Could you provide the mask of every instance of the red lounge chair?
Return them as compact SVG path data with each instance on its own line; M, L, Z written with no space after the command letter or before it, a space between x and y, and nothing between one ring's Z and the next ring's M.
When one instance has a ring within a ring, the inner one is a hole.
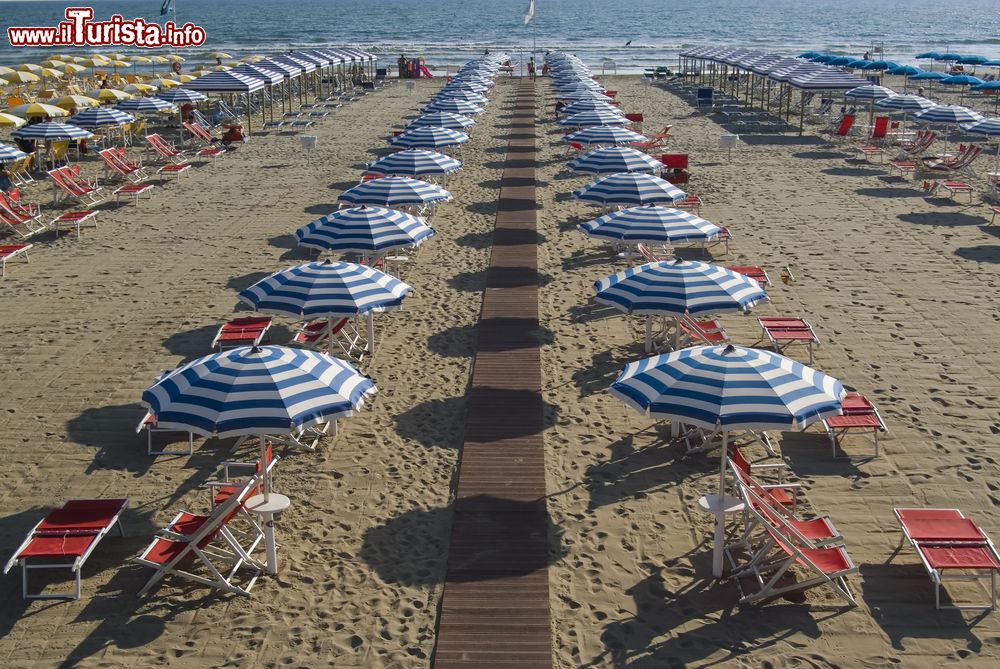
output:
M703 201L701 197L689 194L686 198L673 203L673 207L680 209L689 209L694 210L695 214L700 214L700 209L703 204Z
M98 211L94 210L80 210L62 213L51 221L50 226L58 230L64 227L69 227L75 230L76 239L81 237L81 228L85 225L90 225L96 228Z
M927 159L926 157L918 168L932 173L948 175L952 174L971 173L971 165L983 150L982 146L973 144L966 147L952 158L944 159Z
M219 481L211 481L205 484L212 492L211 504L214 507L224 503L234 494L239 493L245 482L236 480L236 476L231 473L235 470L248 470L258 477L272 476L273 469L281 457L274 454L272 442L268 441L265 450L266 473L260 459L250 463L227 461L222 462L222 468ZM258 489L251 491L250 496L264 493L262 484Z
M816 548L835 543L842 543L843 538L830 517L826 515L805 519L796 519L792 511L777 503L767 495L761 494L759 486L749 486L737 480L737 491L747 508L752 508L762 515L776 527L782 527L809 548ZM744 540L748 538L753 529L759 525L751 514L747 514Z
M123 537L124 531L119 518L128 505L128 499L98 499L94 500L72 500L65 502L63 506L50 512L31 530L5 566L4 573L8 573L16 564L20 564L22 571L22 596L26 599L79 599L81 592L81 570L93 551L108 532L117 525ZM28 594L28 569L54 569L69 568L75 577L75 588L73 593L47 594Z
M625 118L630 122L626 127L642 135L642 128L644 117L642 113L626 113Z
M842 402L843 415L830 417L822 421L831 442L833 457L838 457L837 453L842 439L850 431L872 432L874 439L874 457L879 456L879 433L888 431L886 426L876 407L865 397L861 394L852 392L847 394Z
M733 466L732 470L738 481L747 486L769 501L784 508L795 509L801 488L801 484L783 482L784 472L788 470L788 465L783 462L756 464L750 464L744 457L739 448L733 448L730 454L729 461ZM778 473L778 483L770 484L761 484L754 475L754 471L763 472L769 470Z
M152 199L152 192L155 188L154 184L144 183L127 184L120 187L112 192L116 197L116 202L120 202L121 196L133 197L135 206L138 206L139 199L144 194L148 193L149 199Z
M0 231L12 232L16 237L22 240L27 240L36 235L46 230L48 227L32 218L23 216L5 207L0 202Z
M187 432L188 439L187 440L188 446L186 451L169 451L165 450L157 451L153 451L152 436L153 432L182 432L184 431L171 428L159 428L157 424L157 419L155 415L150 409L139 422L135 432L138 434L145 430L147 435L147 455L192 455L193 451L193 432ZM166 369L158 375L156 381L160 380L171 371Z
M852 128L856 118L854 114L845 114L841 119L838 127L834 134L835 137L842 138L846 138Z
M915 161L902 159L898 159L889 161L889 173L891 174L894 170L898 170L901 176L905 173L912 173L916 171L917 165Z
M776 352L784 354L785 350L792 345L807 345L809 353L809 364L813 363L813 346L820 346L821 342L808 322L803 319L794 317L763 317L758 320L762 328L763 336L767 338Z
M102 189L96 183L77 178L71 171L71 167L59 167L48 172L56 189L55 194L57 199L72 199L84 205L92 205L100 203L105 198Z
M715 345L723 345L730 343L730 338L721 323L714 319L697 319L689 315L684 315L678 321L678 325L691 342Z
M218 347L219 351L240 346L256 346L261 343L272 323L272 317L245 317L230 320L221 326L211 344L212 348Z
M997 602L996 576L1000 568L1000 556L989 537L970 519L966 518L959 509L929 509L898 508L893 509L902 527L901 547L904 537L913 546L934 585L936 608L983 610L995 610ZM948 571L953 573L949 580L990 581L990 604L958 604L942 606L940 600L940 590Z
M973 202L973 196L975 189L967 183L954 181L932 181L928 182L924 182L924 189L929 196L936 192L937 188L942 188L947 191L949 195L949 199L954 200L955 193L965 193L969 195L969 202Z
M198 515L183 511L179 512L164 529L160 530L136 561L156 570L138 594L145 594L166 575L174 575L247 597L264 567L250 555L264 537L259 526L249 518L249 546L244 546L228 526L242 509L245 501L258 490L262 482L261 476L253 475L236 493L231 495L207 515ZM253 573L243 585L235 583L235 577L246 566ZM190 561L203 568L200 574L185 568L185 563ZM246 533L240 532L242 538Z
M112 147L99 152L99 154L105 162L106 174L113 173L133 183L140 183L150 178L141 162L132 162L128 160L125 149Z
M15 188L7 191L0 191L0 205L18 216L34 220L41 220L41 215L40 206L36 203L28 203L23 200L21 191Z
M328 319L316 320L306 323L297 330L290 343L308 349L331 351L335 343L348 359L357 359L364 346L361 333L350 319L343 318L333 322L332 327Z
M758 266L727 266L727 269L751 278L757 281L763 287L770 287L771 283L769 277L764 269Z
M10 259L22 255L25 262L29 262L28 254L28 250L32 248L32 244L16 244L0 245L0 278L5 275L6 262Z

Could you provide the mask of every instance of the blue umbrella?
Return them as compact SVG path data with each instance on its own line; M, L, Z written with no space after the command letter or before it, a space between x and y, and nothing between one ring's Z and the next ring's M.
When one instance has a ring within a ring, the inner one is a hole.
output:
M401 134L388 139L390 144L411 148L434 148L452 146L463 144L469 140L469 136L464 133L447 128L432 126L420 126L406 130Z
M565 92L555 92L554 97L558 99L567 100L594 100L607 102L609 100L608 96L596 91L589 90L583 89L585 90L576 90Z
M971 87L970 90L1000 90L1000 81L990 81L978 84Z
M806 52L802 53L797 56L799 58L808 59L817 57L823 55L821 52L811 51Z
M842 66L855 61L856 59L852 57L844 56L839 56L825 62L832 66Z
M948 77L949 75L943 72L933 71L922 71L917 74L911 76L909 80L940 80Z
M939 60L941 56L940 52L936 52L930 51L932 52L924 52L916 55L915 58L918 59L928 59Z
M970 123L982 120L983 116L977 112L960 105L938 105L916 113L913 117L928 123L955 124L961 124Z
M917 95L894 95L875 101L875 106L881 109L888 109L904 111L919 111L931 108L938 105L932 101Z
M820 372L774 352L734 346L702 346L679 350L643 359L626 365L609 390L612 395L644 414L694 425L703 429L723 431L717 508L722 507L726 488L726 462L729 431L742 430L801 429L814 422L843 413L840 405L845 393L841 382ZM718 513L716 526L713 576L722 576L725 535L724 514Z
M983 64L989 61L989 59L983 56L977 55L964 55L956 61L961 64L969 64L976 65Z
M687 194L666 180L645 173L616 173L599 179L573 192L576 199L603 205L639 205L659 203L659 202L670 203L686 198Z
M484 109L470 102L457 99L444 99L433 101L423 109L427 112L447 112L464 115L477 115L483 113Z
M73 125L50 121L24 126L11 133L13 137L21 139L44 140L53 140L58 141L65 140L84 139L94 136L91 132Z
M846 64L846 67L854 69L863 69L874 61L863 59L856 59Z
M466 116L461 115L448 112L432 112L416 118L407 125L412 126L432 126L449 128L454 129L462 129L476 124L476 121Z
M944 77L938 82L943 85L976 85L986 83L981 79L972 75L963 74Z
M589 236L621 243L673 243L677 242L714 239L722 232L720 227L687 211L655 205L648 205L615 211L578 225L579 229Z
M910 76L915 75L923 71L922 69L913 66L905 65L900 65L890 69L887 73L894 75Z
M643 142L648 140L645 136L625 128L614 126L592 126L572 133L563 137L563 141L569 143L577 143L585 145L619 145Z
M990 59L981 64L983 65L991 67L1000 67L1000 59Z
M819 63L828 63L838 57L833 55L827 54L822 54L808 59L812 62Z
M0 143L0 162L5 162L15 160L19 160L25 158L27 154L12 146Z
M356 208L342 209L307 224L295 231L300 246L317 249L370 254L383 252L391 249L418 245L436 233L421 218L400 211L378 207L361 206Z
M177 107L173 103L154 97L138 97L123 101L116 105L115 108L122 111L141 114L152 114L168 112L177 112Z
M338 200L355 205L373 205L383 207L403 206L425 204L450 200L451 193L437 185L424 181L402 176L389 176L361 183L342 193Z
M663 163L643 152L629 147L604 147L579 156L569 162L568 167L575 172L589 174L603 174L621 172L655 172L663 168Z
M374 383L350 364L324 353L275 346L237 348L199 358L170 372L142 393L142 403L156 415L158 427L194 432L204 436L221 436L260 435L262 456L268 434L283 434L351 415L362 406L366 397L376 391ZM269 477L264 478L265 495L269 493L270 485Z
M153 97L172 103L191 103L203 101L208 99L206 95L198 91L182 87L175 87L175 88L164 90L158 93Z
M895 95L895 92L888 88L872 84L866 84L849 90L844 93L845 96L865 100L880 100Z
M72 118L74 125L84 128L89 128L111 126L120 126L134 121L135 117L128 113L114 108L106 107L95 107L86 109L78 113Z
M597 109L599 110L586 111L561 118L556 122L560 125L572 127L604 126L615 125L624 125L631 122L621 114L613 112Z
M865 70L890 70L899 67L899 63L892 61L880 60L878 61L874 61L862 67Z
M437 152L419 149L406 149L383 157L367 166L367 171L374 174L410 176L422 176L448 174L462 168L462 162L452 157Z
M990 118L968 124L961 125L962 129L966 131L990 137L1000 137L1000 118ZM995 173L1000 165L1000 144L998 144L998 148L993 169ZM993 82L999 84L1000 82Z
M939 54L934 60L943 61L957 61L962 58L962 54L948 53Z

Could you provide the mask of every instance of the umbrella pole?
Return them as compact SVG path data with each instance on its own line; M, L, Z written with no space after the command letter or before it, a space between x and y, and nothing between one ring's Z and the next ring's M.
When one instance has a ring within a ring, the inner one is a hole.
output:
M332 317L327 319L327 353L332 356L333 340L333 321Z
M675 351L680 349L680 335L681 331L680 318L675 316L675 326L674 349Z
M720 461L720 473L716 514L716 525L715 530L712 574L716 578L721 578L723 574L726 526L725 514L726 468L728 449L728 431L723 431Z
M266 455L266 441L264 433L259 435L261 454L261 464L263 491L265 503L269 501L270 487L270 474L268 470Z
M372 357L374 354L374 311L368 313L368 334L367 351Z
M799 132L799 136L802 136L803 132L804 124L805 109L806 105L805 95L803 93L801 101L800 117Z

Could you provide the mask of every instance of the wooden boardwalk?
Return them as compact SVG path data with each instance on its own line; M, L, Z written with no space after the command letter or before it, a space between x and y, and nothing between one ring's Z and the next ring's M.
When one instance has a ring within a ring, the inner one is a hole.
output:
M548 669L552 666L548 579L548 516L545 503L545 484L538 306L535 101L534 82L524 81L518 88L499 198L492 250L480 318L471 387L468 396L465 438L460 465L448 562L433 664L437 669L508 667Z

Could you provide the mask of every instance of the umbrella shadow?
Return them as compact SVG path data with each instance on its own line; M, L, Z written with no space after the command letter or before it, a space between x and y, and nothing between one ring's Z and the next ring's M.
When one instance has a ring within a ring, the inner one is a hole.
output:
M780 451L798 477L805 481L820 477L837 477L846 479L852 482L852 488L860 489L866 486L871 475L858 466L873 458L862 457L849 459L832 457L828 435L816 428L800 431L781 431ZM867 442L867 437L852 437L853 442L845 444L850 453L866 452L873 451L873 445Z
M571 378L573 383L578 389L581 398L603 391L610 387L621 371L627 357L621 349L613 349L607 351L597 352L591 358L590 364L580 368L572 373Z
M892 199L914 197L919 197L923 195L921 191L915 188L895 187L885 187L881 188L859 188L854 191L859 195L870 197Z
M567 310L567 315L571 323L586 323L606 318L619 317L623 315L622 311L610 305L603 304L589 299L586 303L572 305Z
M309 205L303 208L303 212L307 214L318 216L318 217L325 216L338 210L338 204L334 203L318 203L316 204Z
M817 150L815 151L804 151L793 153L792 157L801 159L824 160L844 159L850 157L851 154L838 151L825 151Z
M481 319L476 325L455 326L433 334L428 337L428 349L435 353L447 357L472 357L477 351L498 352L548 345L554 342L554 333L548 328L538 325L535 319L522 319L502 318ZM524 337L512 338L481 336L481 332L496 328L507 328L513 325L524 332Z
M498 207L497 200L491 200L486 202L476 202L465 206L465 210L470 213L484 215L492 217L496 215Z
M244 275L231 277L226 283L226 287L238 293L250 287L265 278L271 275L271 272L255 271Z
M447 507L410 510L365 531L360 554L384 582L415 586L436 585L444 582L446 570L448 583L483 582L531 574L559 561L567 553L562 544L562 529L553 522L547 511L544 497L526 502L481 494L458 499ZM461 546L447 540L450 533L461 533Z
M616 258L610 254L607 246L598 249L592 248L585 250L578 250L574 251L562 261L562 271L567 272L582 269L592 269L598 266L609 275L621 269L614 265Z
M897 216L900 221L922 225L930 225L950 227L954 227L974 225L979 226L983 225L981 216L975 216L959 212L915 212L911 213L901 214Z
M329 189L340 191L346 191L358 185L359 185L358 180L351 181L342 181L330 183L328 186Z
M996 264L1000 263L1000 245L982 245L973 247L961 247L955 250L955 255L961 258L981 263L992 263Z
M821 169L820 172L828 175L835 176L866 177L876 176L884 174L883 170L874 169L869 167L837 167Z
M281 234L270 237L267 241L269 245L278 248L290 250L299 248L297 238L292 234Z
M87 408L66 422L67 437L74 443L95 449L93 459L86 469L86 474L109 469L130 472L137 478L147 473L157 459L146 454L146 436L137 432L139 421L145 416L147 409L138 402L127 404ZM171 433L170 447L179 449L187 447L187 433ZM164 447L163 440L155 442Z
M448 285L455 290L474 292L480 292L485 288L513 288L529 286L546 286L555 279L550 275L529 267L493 267L483 270L460 272L447 280Z

